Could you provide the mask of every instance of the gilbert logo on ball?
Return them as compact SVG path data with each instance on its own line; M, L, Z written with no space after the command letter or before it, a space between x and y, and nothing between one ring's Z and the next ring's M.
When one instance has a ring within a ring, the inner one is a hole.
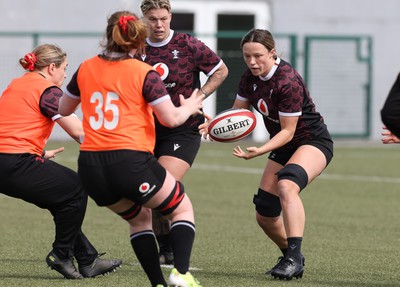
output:
M208 129L209 134L210 138L216 141L221 142L232 142L240 140L244 138L250 134L254 129L256 125L256 118L254 114L250 111L246 109L230 109L222 112L217 115L210 123Z

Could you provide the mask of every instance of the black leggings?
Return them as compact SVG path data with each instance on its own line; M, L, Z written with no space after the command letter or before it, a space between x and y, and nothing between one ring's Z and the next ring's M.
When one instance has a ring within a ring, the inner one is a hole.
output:
M54 251L62 258L67 258L75 256L79 264L90 264L97 255L97 251L91 244L83 233L81 227L86 211L88 198L87 194L83 189L80 183L79 177L76 172L55 162L36 155L28 154L4 154L0 153L0 181L2 185L0 192L14 198L18 198L35 205L43 209L49 210L53 216L56 232L53 247Z

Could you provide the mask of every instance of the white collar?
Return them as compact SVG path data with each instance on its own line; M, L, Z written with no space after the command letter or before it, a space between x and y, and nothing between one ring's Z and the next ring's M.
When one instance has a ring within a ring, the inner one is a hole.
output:
M160 42L151 42L149 38L146 38L146 41L150 46L155 47L161 47L169 43L173 36L174 32L174 30L170 29L170 33L168 37L164 40Z
M260 79L264 81L268 81L274 74L277 69L279 64L280 64L281 60L278 56L273 66L269 72L265 77L261 76L259 76Z

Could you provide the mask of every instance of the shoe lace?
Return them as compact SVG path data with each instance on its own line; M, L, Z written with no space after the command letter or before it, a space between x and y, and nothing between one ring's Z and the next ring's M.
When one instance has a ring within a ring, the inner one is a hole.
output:
M280 266L281 264L282 263L283 263L284 256L280 256L280 258L279 256L276 262L277 262L276 265L271 269L274 269Z
M93 268L96 264L97 260L102 256L106 254L106 252L102 252L104 253L99 253L90 266L90 268Z
M292 265L295 265L295 263L293 259L291 258L285 258L281 259L284 260L281 264L282 268L285 268Z

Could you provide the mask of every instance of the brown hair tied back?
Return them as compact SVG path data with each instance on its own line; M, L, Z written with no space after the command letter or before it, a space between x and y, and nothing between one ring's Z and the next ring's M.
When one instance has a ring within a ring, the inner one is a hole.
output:
M129 11L117 11L108 18L104 42L103 40L102 45L106 50L110 52L122 52L129 53L132 49L136 49L139 54L144 53L145 42L147 35L147 27L145 23L141 20L133 13Z
M19 59L19 62L23 69L30 71L41 70L46 67L53 63L58 67L64 62L67 56L66 52L57 46L52 44L42 44L35 48L32 52L28 53L22 58Z

